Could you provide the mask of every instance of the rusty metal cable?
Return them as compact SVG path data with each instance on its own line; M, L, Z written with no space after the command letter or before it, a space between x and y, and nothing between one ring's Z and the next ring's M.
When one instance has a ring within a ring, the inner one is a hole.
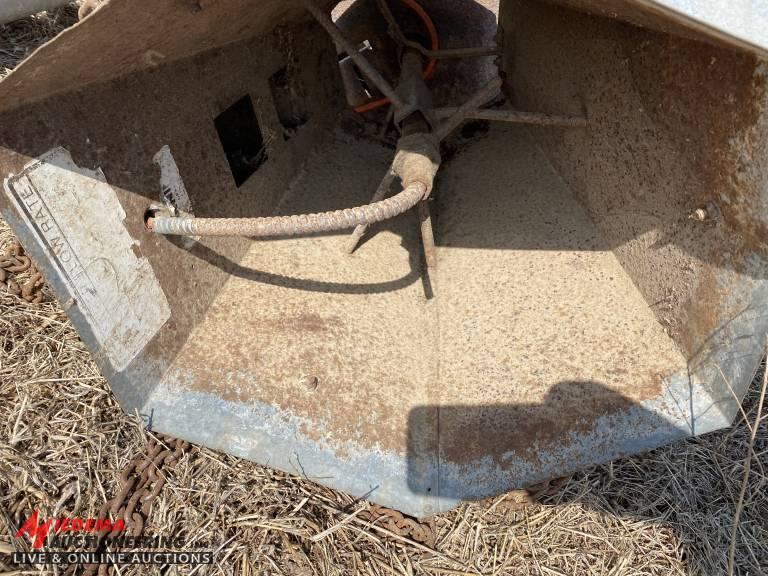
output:
M291 236L348 229L363 225L368 225L395 217L413 208L428 192L428 185L419 181L411 183L401 192L390 198L363 206L320 213L285 216L246 218L183 218L155 216L147 220L148 228L159 234L170 235L205 236L231 236L264 237Z
M389 191L391 183L393 182L397 174L390 168L381 181L369 204L372 204L384 199ZM368 228L368 225L358 225L354 230L347 247L347 253L353 253L360 241L360 240L365 234Z

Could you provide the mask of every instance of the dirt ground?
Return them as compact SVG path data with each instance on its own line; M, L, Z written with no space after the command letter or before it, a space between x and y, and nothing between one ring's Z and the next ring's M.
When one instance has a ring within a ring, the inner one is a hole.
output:
M176 535L216 552L213 565L196 567L120 567L115 574L304 574L484 574L600 575L691 574L713 575L727 573L735 515L740 510L735 539L735 574L768 574L768 419L757 411L763 382L759 374L744 404L745 417L729 429L578 473L560 487L524 506L522 493L507 494L435 517L427 526L434 531L434 541L423 545L408 534L391 530L381 518L372 520L368 504L294 476L192 445L175 465L162 469L167 482L153 504L146 523L146 534ZM128 462L146 453L152 435L141 427L139 416L123 414L60 306L45 287L43 304L29 304L0 288L0 575L50 573L44 568L11 566L10 553L30 546L13 534L35 508L44 516L92 517L119 490L120 474ZM53 13L43 14L0 28L0 77L40 43L76 20L76 7ZM0 221L0 254L14 239L9 229ZM745 457L752 451L751 469L745 479Z

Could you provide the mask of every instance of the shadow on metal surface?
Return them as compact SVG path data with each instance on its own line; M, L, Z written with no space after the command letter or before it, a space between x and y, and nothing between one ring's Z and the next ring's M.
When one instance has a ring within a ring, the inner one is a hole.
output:
M600 383L591 381L558 382L540 401L517 405L504 404L482 405L441 404L414 408L409 415L408 458L408 485L414 492L449 500L480 500L507 490L521 488L549 479L556 473L579 470L585 463L596 464L648 449L665 438L669 441L688 435L667 418ZM437 439L437 445L423 442L427 438ZM625 427L615 426L621 421Z

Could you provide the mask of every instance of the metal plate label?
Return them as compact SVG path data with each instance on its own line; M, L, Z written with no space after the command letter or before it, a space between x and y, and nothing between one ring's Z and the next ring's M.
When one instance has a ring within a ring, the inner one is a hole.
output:
M12 175L4 181L4 190L49 261L50 265L90 327L99 347L96 354L108 360L116 372L125 369L170 317L170 309L164 293L147 259L140 255L137 242L132 238L123 224L126 214L101 170L92 171L76 166L66 148L56 148L26 165L20 174Z

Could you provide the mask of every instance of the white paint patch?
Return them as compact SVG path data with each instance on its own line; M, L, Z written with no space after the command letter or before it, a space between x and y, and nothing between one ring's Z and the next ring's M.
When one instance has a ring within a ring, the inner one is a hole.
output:
M93 171L77 167L66 149L55 148L27 165L20 174L11 176L4 181L4 190L48 258L51 267L64 285L88 324L101 349L97 352L108 360L116 371L124 370L170 317L170 309L164 293L147 259L134 253L135 242L123 224L126 215L115 193L100 170Z
M161 193L161 201L172 208L174 212L174 216L193 213L190 199L180 174L179 170L168 145L165 145L157 152L153 158L154 163L160 167L161 173L160 179Z

